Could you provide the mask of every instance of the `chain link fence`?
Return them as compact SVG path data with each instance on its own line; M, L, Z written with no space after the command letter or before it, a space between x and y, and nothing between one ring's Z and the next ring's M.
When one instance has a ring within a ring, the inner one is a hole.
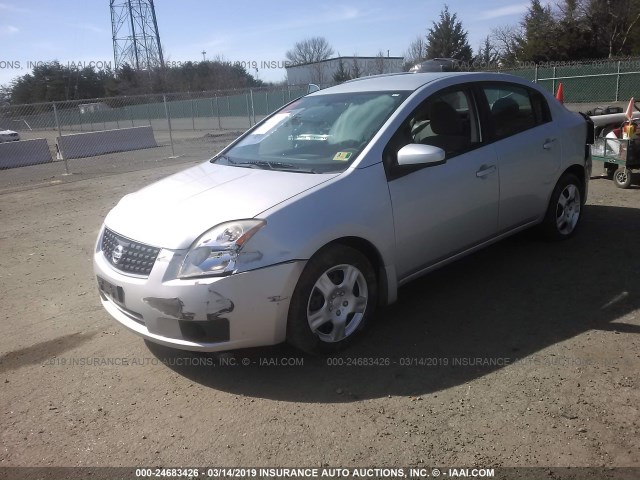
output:
M285 104L307 92L305 85L223 91L144 95L19 105L0 105L0 189L17 185L41 182L64 175L95 175L124 172L169 163L197 161L210 157L240 134Z
M20 105L0 106L0 192L19 186L64 181L67 175L73 178L118 173L167 164L194 162L209 158L243 132L286 103L306 93L307 85L223 91L146 95ZM640 58L626 60L540 64L514 69L497 69L535 82L555 93L560 82L563 86L565 103L574 110L587 111L595 107L618 103L625 106L630 97L640 97Z
M631 58L616 60L602 60L575 62L551 62L512 69L482 69L486 71L497 71L522 77L538 84L549 91L555 93L560 83L563 83L564 99L566 104L596 104L603 103L628 102L631 97L638 97L640 93L640 59Z

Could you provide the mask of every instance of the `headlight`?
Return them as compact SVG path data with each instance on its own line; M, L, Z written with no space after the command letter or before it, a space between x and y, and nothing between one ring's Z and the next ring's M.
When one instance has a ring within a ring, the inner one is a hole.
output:
M251 220L241 220L223 223L207 231L196 240L185 257L177 277L182 278L223 275L231 273L235 270L239 254L245 243L261 228L267 223L263 220L249 219Z

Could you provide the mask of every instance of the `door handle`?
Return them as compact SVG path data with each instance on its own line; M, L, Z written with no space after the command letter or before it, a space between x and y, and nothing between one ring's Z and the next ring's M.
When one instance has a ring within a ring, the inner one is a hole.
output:
M496 171L496 166L494 165L490 165L492 166L482 166L476 173L476 177L481 178L486 176Z
M553 145L556 140L556 138L548 138L550 139L546 139L544 144L543 145L543 149L547 150L551 149Z

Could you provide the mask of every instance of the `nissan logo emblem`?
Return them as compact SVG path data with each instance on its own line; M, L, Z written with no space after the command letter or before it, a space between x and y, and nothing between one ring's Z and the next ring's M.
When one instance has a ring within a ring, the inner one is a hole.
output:
M117 245L114 249L111 256L112 262L117 265L121 259L123 255L124 251L124 249L122 245Z

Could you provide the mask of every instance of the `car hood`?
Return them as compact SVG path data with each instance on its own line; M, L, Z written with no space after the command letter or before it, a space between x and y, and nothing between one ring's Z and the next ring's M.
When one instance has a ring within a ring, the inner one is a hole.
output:
M187 249L196 238L209 229L225 221L252 218L275 205L329 180L339 174L311 174L226 166L206 162L166 178L125 197L112 209L105 220L105 225L116 233L137 241L154 246L171 249Z

